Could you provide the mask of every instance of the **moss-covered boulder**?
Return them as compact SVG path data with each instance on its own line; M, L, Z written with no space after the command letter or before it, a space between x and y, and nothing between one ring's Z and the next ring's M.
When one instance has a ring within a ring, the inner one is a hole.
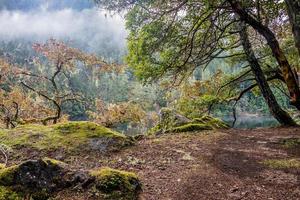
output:
M150 135L156 135L166 133L170 133L189 132L206 130L219 129L226 129L230 127L230 126L221 120L210 116L205 116L198 118L193 119L189 119L186 117L177 113L173 110L166 108L165 108L161 110L160 115L160 119L158 124L147 133Z
M40 150L50 150L63 149L68 152L71 151L81 151L85 150L92 151L90 150L105 152L118 150L133 143L132 139L122 134L92 122L68 122L55 125L48 126L38 125L28 125L20 126L15 129L9 130L0 130L0 139L1 143L11 147L17 147L23 146L27 148L29 147Z
M191 121L194 123L201 123L211 127L214 129L226 129L231 127L228 124L217 118L212 117L207 115L204 116L200 118L196 118Z
M180 126L172 128L169 129L168 132L178 133L183 132L188 132L199 131L208 130L212 130L212 127L208 125L200 123L190 123Z
M79 178L78 172L74 172L68 169L67 165L59 161L51 159L45 158L46 159L34 160L30 160L20 164L6 168L0 170L0 200L5 199L13 198L17 199L23 197L31 196L32 199L37 200L46 200L57 192L76 184L84 180Z
M104 198L102 199L116 200L114 199L123 200L133 200L138 199L139 194L141 190L141 184L136 174L129 172L121 171L109 168L104 168L95 171L91 171L90 174L95 179L95 183L94 186L96 190L100 192L100 196L99 199ZM97 197L94 197L94 199L97 199Z

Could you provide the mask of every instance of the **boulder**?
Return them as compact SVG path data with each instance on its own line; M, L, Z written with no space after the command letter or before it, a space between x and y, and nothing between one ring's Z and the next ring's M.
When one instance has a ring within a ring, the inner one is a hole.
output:
M88 199L97 200L109 199L110 200L133 200L138 199L139 193L141 190L141 184L138 178L134 173L116 170L109 168L103 168L99 170L87 171L79 171L71 170L67 164L53 159L45 158L46 159L34 160L29 160L20 164L6 168L0 169L0 200L21 200L25 199L42 200L47 200L53 197L54 199L57 193L71 190L75 188L80 189L80 192L86 193Z
M158 124L147 133L150 135L157 135L165 133L170 133L189 132L206 130L219 129L226 129L230 127L226 123L219 119L209 116L206 115L200 118L190 119L180 114L173 110L167 108L163 108L160 112L160 119Z
M63 152L63 154L81 152L85 150L88 151L97 151L103 153L121 150L122 148L133 144L134 142L132 138L95 123L82 121L84 122L69 122L48 126L46 126L35 124L20 126L11 130L0 130L0 142L14 149L15 148L19 149L24 147L46 152L49 150L52 152L57 150Z
M18 196L31 196L35 200L45 200L54 194L66 188L70 187L86 180L87 177L81 179L78 172L73 171L69 170L65 163L47 158L43 159L37 160L30 160L17 165L0 170L0 184L2 195L6 196L11 193L18 194Z
M129 172L117 170L109 168L106 167L99 170L97 170L90 172L90 176L94 177L95 181L94 187L101 193L101 197L104 199L115 200L115 199L122 200L134 200L138 199L139 194L141 190L141 184L136 174ZM94 197L93 199L98 199Z

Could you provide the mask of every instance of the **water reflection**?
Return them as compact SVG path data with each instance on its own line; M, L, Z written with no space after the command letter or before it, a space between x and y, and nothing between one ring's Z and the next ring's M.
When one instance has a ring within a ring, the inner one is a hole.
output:
M250 116L238 116L234 128L246 128L253 129L251 128L269 127L274 127L279 125L279 124L273 117L269 116L256 115L252 115ZM226 122L232 125L233 119L232 117L223 117L222 119Z

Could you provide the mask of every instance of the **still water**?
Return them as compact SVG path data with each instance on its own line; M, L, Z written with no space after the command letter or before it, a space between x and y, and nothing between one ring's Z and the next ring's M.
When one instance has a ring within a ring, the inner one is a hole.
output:
M274 127L279 125L279 124L273 117L269 116L258 115L254 115L250 116L248 115L246 116L238 116L234 128L246 128L250 129L257 128L266 127L264 128L270 127ZM223 117L222 119L231 125L233 121L233 118L231 117Z

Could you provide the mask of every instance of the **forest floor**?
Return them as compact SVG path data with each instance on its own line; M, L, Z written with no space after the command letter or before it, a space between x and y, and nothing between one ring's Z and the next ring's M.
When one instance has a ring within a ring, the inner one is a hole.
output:
M287 200L300 199L300 138L300 128L270 128L268 129L259 129L247 130L231 129L227 130L165 135L153 138L145 138L140 140L133 146L118 152L105 155L95 152L82 152L76 155L65 156L60 152L46 153L48 157L60 159L77 169L92 169L106 166L136 172L141 179L143 185L142 200L181 200L232 199ZM58 194L58 199L85 200L84 194L69 191ZM39 152L22 149L23 159L34 158L41 156Z

